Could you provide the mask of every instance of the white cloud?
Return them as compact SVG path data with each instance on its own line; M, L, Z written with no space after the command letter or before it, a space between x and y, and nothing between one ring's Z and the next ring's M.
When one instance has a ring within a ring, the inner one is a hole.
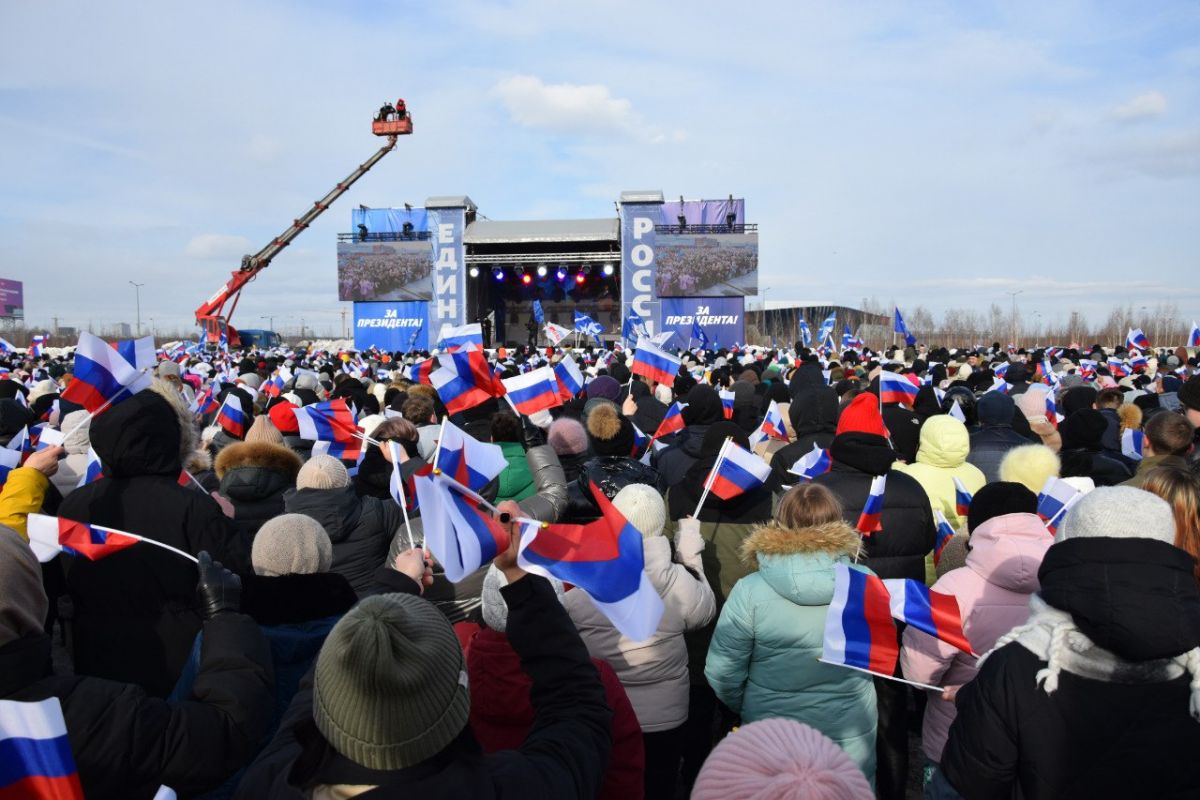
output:
M634 109L629 99L614 97L609 87L599 84L548 84L533 75L517 75L501 80L494 88L513 120L522 127L539 128L555 133L577 135L625 135L655 143L685 138L682 131L669 133L646 123Z
M1117 107L1113 112L1113 117L1120 122L1134 122L1163 115L1167 109L1167 98L1161 92L1151 91L1137 95L1126 103Z
M242 236L222 234L201 234L194 237L186 244L185 251L186 255L199 259L237 259L251 250L251 243L246 237Z

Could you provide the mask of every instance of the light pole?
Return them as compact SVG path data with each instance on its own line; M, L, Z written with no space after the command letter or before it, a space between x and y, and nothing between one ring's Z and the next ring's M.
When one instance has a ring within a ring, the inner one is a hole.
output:
M1015 308L1015 297L1023 292L1023 289L1010 292L1006 292L1004 293L1010 295L1011 301L1011 311L1012 317L1011 321L1013 345L1015 348L1017 345L1016 315Z
M131 280L127 282L135 288L136 318L137 331L135 335L136 336L140 335L141 331L140 318L140 288L146 284L142 283L137 283Z
M260 317L260 319L268 320L268 330L274 331L273 316L269 315L265 315Z
M1040 348L1040 312L1035 311L1033 315L1035 319L1035 349Z

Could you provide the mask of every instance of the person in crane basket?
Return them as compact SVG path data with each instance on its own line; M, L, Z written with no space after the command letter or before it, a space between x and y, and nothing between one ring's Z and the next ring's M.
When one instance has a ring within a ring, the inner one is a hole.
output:
M386 122L391 120L397 113L396 109L390 101L386 101L381 107L376 118L376 121Z

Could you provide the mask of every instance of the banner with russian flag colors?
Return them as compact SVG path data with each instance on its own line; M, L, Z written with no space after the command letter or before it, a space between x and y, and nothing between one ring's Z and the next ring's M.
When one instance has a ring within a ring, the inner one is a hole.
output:
M673 386L676 377L680 366L680 360L654 345L648 339L639 339L631 367L632 374L646 377L653 381Z
M518 564L527 571L564 581L585 592L596 606L623 635L633 641L644 641L656 632L664 610L662 600L644 572L643 535L615 507L599 487L592 483L591 492L601 511L601 518L585 525L524 523L522 528Z
M576 396L583 390L585 383L583 375L573 358L569 355L565 355L553 368L559 389L559 394L563 402L568 402Z
M883 582L890 595L890 608L892 617L969 654L973 654L972 647L963 630L960 610L956 598L952 595L932 591L920 581L909 579L887 579Z
M936 533L935 546L933 552L933 559L935 566L939 564L943 550L955 534L954 528L950 524L940 509L935 508L934 513L936 524Z
M450 415L473 408L494 397L502 397L505 393L504 386L492 371L483 352L475 349L466 349L438 356L438 367L429 373L429 382L434 387Z
M897 633L891 614L888 591L881 579L862 568L844 564L834 564L835 578L834 593L827 612L821 661L834 664L840 664L888 676L894 675L899 651Z
M1065 481L1059 478L1051 476L1046 481L1038 497L1037 514L1043 521L1051 534L1055 534L1058 526L1066 510L1081 497L1082 493Z
M87 454L87 458L86 467L77 484L77 488L98 480L103 477L102 464L99 457L94 450L89 446Z
M735 393L731 390L719 389L718 393L722 406L723 415L726 420L732 419L734 413Z
M710 476L712 493L724 500L730 500L744 493L764 485L770 474L770 467L763 459L730 440L726 444L716 463Z
M1142 430L1130 428L1123 431L1121 439L1121 447L1123 455L1132 460L1139 461L1143 459L1144 433Z
M93 413L110 404L116 404L151 385L151 377L147 372L139 371L116 350L105 343L102 339L86 332L81 332L74 359L73 378L62 393L62 399L79 405Z
M677 432L683 429L685 425L682 415L682 407L676 400L668 409L662 421L651 438L655 440Z
M788 472L799 477L803 480L810 481L816 477L829 471L833 465L828 450L821 448L815 444L810 452L795 462Z
M0 700L0 797L4 800L80 800L84 797L70 745L60 700L55 696L36 702Z
M509 400L518 413L529 416L543 410L562 405L557 378L549 366L543 366L521 375L502 380Z
M1127 335L1126 345L1127 349L1143 351L1147 351L1151 349L1151 344L1146 335L1140 328L1131 328Z
M22 459L22 453L18 450L14 450L7 448L0 448L0 488L5 485L12 470L17 468L21 465Z
M918 385L905 375L885 370L879 373L879 383L880 403L885 404L901 404L909 408L913 407L919 390Z
M882 530L881 519L886 482L886 475L873 477L866 501L855 527L861 533L868 536L873 533Z
M63 518L31 513L28 517L27 531L31 548L40 562L48 562L60 553L82 556L90 560L97 560L133 546L141 541L140 537L104 527L91 525Z
M243 439L249 426L238 396L231 392L226 395L217 415L216 422L227 434L237 439Z
M482 323L470 323L458 326L446 324L442 327L436 347L453 352L469 345L482 349L483 345Z
M1200 326L1194 320L1188 338L1188 347L1200 347Z
M479 441L446 419L442 426L432 462L434 468L468 489L477 492L481 490L507 467L508 463L500 446Z
M956 514L959 518L964 519L968 516L969 508L972 501L972 496L959 477L955 476L952 478L955 489L955 507Z
M300 437L311 441L328 443L325 453L342 460L355 461L359 459L363 446L362 432L355 422L354 415L343 397L333 400L292 409L297 422Z

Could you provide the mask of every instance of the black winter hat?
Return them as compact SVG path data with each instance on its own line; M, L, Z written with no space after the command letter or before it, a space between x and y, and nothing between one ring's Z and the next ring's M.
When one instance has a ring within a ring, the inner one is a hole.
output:
M967 525L969 533L973 533L975 529L992 518L1015 513L1037 513L1037 496L1022 484L1013 482L994 482L986 485L972 497L968 513Z
M976 405L979 422L983 424L998 425L1012 423L1015 411L1015 403L1011 397L1000 392L986 392L978 400Z
M1178 390L1177 398L1184 407L1190 409L1200 411L1200 375L1190 377Z
M1091 450L1099 450L1102 443L1102 438L1108 427L1108 420L1100 411L1090 408L1084 408L1073 413L1064 420L1059 429L1062 440L1062 449L1067 450L1079 448Z
M629 457L633 452L635 444L635 435L631 423L621 415L614 406L608 403L600 403L588 413L586 428L593 452L599 456Z
M687 404L682 413L685 425L711 425L724 419L724 413L720 397L712 386L705 384L699 384L692 388L687 394L685 399Z
M727 438L732 438L735 443L746 449L750 448L747 434L741 427L730 421L722 420L710 426L703 437L700 450L701 460L716 456Z
M1066 390L1062 396L1060 406L1064 415L1068 417L1080 410L1090 409L1095 402L1098 394L1097 390L1088 384L1084 386L1074 386Z

